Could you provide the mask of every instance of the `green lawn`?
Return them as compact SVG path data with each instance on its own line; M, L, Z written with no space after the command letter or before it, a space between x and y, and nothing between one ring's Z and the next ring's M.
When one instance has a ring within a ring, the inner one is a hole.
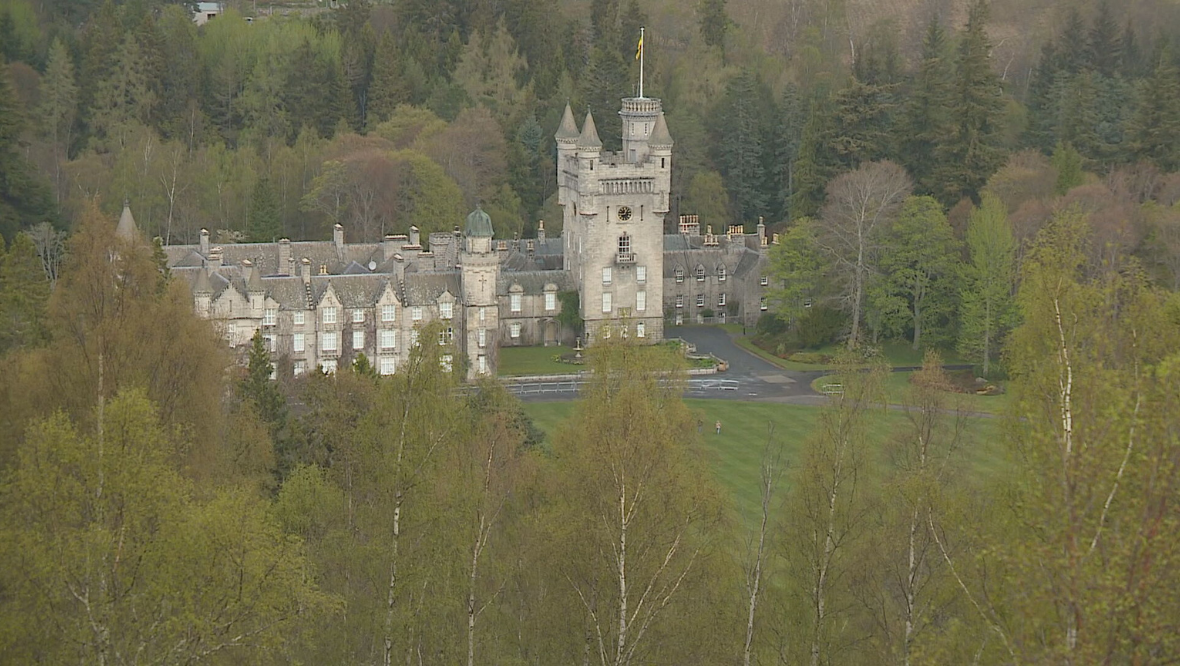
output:
M736 509L744 520L751 521L758 511L759 503L758 483L761 457L766 440L768 423L774 424L774 436L782 442L784 458L793 469L800 464L804 441L814 428L820 415L819 407L722 400L685 400L689 407L705 425L702 440L720 482L732 492ZM966 461L973 477L982 483L997 474L1005 465L997 436L1000 425L998 419L975 419L969 420L966 446ZM890 436L905 424L905 413L880 409L870 415L871 463L879 473L888 463L886 448ZM526 403L525 410L551 439L561 423L573 413L576 404L572 402ZM722 422L722 434L715 434L713 426L718 419Z
M777 357L754 345L750 337L735 337L735 342L744 349L777 366L790 371L822 371L832 369L833 364L822 364L802 363ZM881 345L882 352L892 367L913 367L922 365L925 351L912 349L910 344L905 342L889 342ZM953 365L964 364L963 360L954 350L940 350L944 364ZM809 351L824 354L835 355L843 349L843 345L830 344L818 349Z
M1005 393L1000 395L990 396L952 393L948 395L948 408L955 408L956 400L964 411L997 415L1002 414L1010 402L1010 394ZM907 391L912 372L894 372L889 375L885 382L885 390L888 403L892 405L904 405ZM817 379L812 382L812 389L820 393L823 385L833 383L834 377L829 375Z
M572 353L572 349L562 346L551 346L549 347L501 347L499 351L499 360L498 375L504 376L546 375L559 374L572 374L583 370L584 366L558 362L553 359L563 354Z

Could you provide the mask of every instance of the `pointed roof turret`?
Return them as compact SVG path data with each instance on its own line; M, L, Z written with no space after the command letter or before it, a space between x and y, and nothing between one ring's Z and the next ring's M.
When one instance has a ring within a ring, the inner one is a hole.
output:
M648 139L649 146L672 147L674 142L669 133L663 112L661 111L657 118L655 125Z
M579 148L600 149L603 145L598 135L594 121L591 112L588 110L577 144Z
M580 132L575 122L570 105L567 101L559 127L555 135L555 139L560 142L572 142L579 138Z
M265 290L261 279L259 267L251 266L249 272L249 276L247 282L247 293L260 293L265 292Z
M212 295L213 289L207 272L204 267L200 267L192 289L193 295Z
M123 209L115 231L116 237L128 241L139 239L139 232L129 206L129 200L125 199Z

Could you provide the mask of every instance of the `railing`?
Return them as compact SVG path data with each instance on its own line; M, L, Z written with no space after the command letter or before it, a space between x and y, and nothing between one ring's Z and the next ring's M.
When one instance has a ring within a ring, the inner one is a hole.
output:
M506 382L505 386L508 391L518 396L533 396L545 394L563 394L580 392L590 381L582 379L573 379L569 380L533 382ZM740 385L738 380L723 379L690 379L685 382L685 392L736 391ZM464 392L475 391L477 387L464 387Z
M632 264L636 262L636 255L631 252L619 252L616 256L616 264Z

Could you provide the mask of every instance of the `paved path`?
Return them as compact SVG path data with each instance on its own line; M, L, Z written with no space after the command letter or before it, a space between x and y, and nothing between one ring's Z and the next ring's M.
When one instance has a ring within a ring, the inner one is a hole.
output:
M818 404L825 399L810 388L811 381L825 373L785 371L738 346L728 332L719 327L701 326L686 326L667 329L665 333L667 337L680 337L695 345L699 353L710 353L729 362L729 370L716 377L739 381L738 391L726 391L727 395L715 397L743 400L761 400ZM704 397L692 392L687 397Z

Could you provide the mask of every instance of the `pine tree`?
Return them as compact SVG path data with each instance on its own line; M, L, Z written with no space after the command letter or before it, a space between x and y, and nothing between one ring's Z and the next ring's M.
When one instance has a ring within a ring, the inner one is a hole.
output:
M823 140L830 123L830 103L826 100L817 100L812 103L810 112L801 134L798 156L794 170L794 186L790 201L790 214L792 218L810 217L817 213L825 198L825 186L835 170L833 165L821 151Z
M258 179L251 197L248 224L250 242L275 242L283 233L278 197L267 176L264 174Z
M806 120L804 104L797 86L789 83L785 88L777 110L779 119L774 125L774 137L772 163L774 187L768 192L773 199L768 208L772 220L787 220L792 218L790 204L795 188L797 162L799 158L801 134Z
M1026 132L1025 143L1044 152L1050 151L1056 140L1056 114L1058 107L1058 80L1061 74L1060 59L1055 46L1051 41L1042 46L1041 53L1030 80L1027 105L1029 110L1029 126Z
M918 191L932 194L936 188L931 176L936 170L937 148L950 132L950 107L954 69L944 29L936 16L929 22L923 44L922 57L917 76L900 124L899 132L901 144L899 156L915 181Z
M1075 75L1063 83L1059 99L1059 107L1057 111L1058 127L1055 134L1058 138L1058 144L1065 142L1072 145L1081 156L1091 162L1099 161L1108 151L1102 144L1098 131L1099 120L1098 93L1095 84L1095 74L1087 70Z
M1121 36L1119 46L1120 56L1119 71L1124 78L1131 79L1138 78L1142 73L1141 52L1133 25L1128 21Z
M1093 70L1106 77L1113 77L1118 73L1122 60L1121 48L1122 44L1118 31L1111 12L1109 0L1102 0L1098 6L1098 12L1089 32L1088 49L1088 64Z
M51 193L41 180L35 168L25 157L18 144L22 132L26 126L26 116L14 92L6 64L0 57L0 238L13 239L21 228L25 228L54 217L54 210Z
M769 101L764 87L750 71L744 70L727 82L726 92L713 111L712 123L715 151L714 161L724 177L731 199L733 216L736 221L753 221L767 213L768 196L765 146L768 127Z
M619 122L613 122L606 120L615 118L621 98L631 93L631 80L628 67L623 57L609 43L595 45L591 52L589 67L581 82L582 96L597 119L596 126L603 145L603 150L616 151L621 149L621 126Z
M850 85L837 93L834 99L834 126L828 142L827 151L834 156L840 170L852 170L865 163L887 158L895 151L891 150L894 102L892 90L893 86L868 84L855 80Z
M372 72L372 82L369 89L367 112L368 124L370 128L387 119L398 105L408 103L411 96L410 90L403 67L403 57L391 32L385 31L377 43Z
M152 89L150 63L139 42L130 31L124 35L115 65L109 76L99 84L94 117L94 125L100 135L119 146L123 146L132 123L148 124L158 99Z
M1063 195L1084 182L1083 157L1069 142L1058 142L1052 157L1052 163L1057 172L1057 177L1055 189L1058 195Z
M1173 171L1180 167L1180 76L1170 54L1165 50L1158 59L1153 75L1143 82L1138 107L1128 129L1128 138L1134 158L1150 161L1166 171Z
M1087 67L1089 63L1089 42L1083 20L1077 8L1073 6L1066 17L1066 23L1059 41L1060 64L1062 71L1068 74L1077 74Z
M1003 155L997 144L997 120L1003 108L999 78L991 68L990 57L991 46L986 31L988 8L986 0L976 0L971 6L967 25L960 41L951 117L951 132L946 143L938 151L939 172L933 176L939 184L937 194L944 204L951 204L966 196L974 198L1001 162Z
M725 37L732 23L726 11L727 0L700 0L698 11L699 26L701 35L706 45L720 49L723 61L725 56Z
M41 86L41 103L38 110L40 116L42 133L51 141L54 150L52 175L55 199L60 203L63 187L62 164L68 160L77 116L78 89L75 81L73 64L64 44L56 38L50 48L46 70Z
M285 425L287 414L286 400L272 376L274 372L274 365L266 341L261 332L256 332L252 338L245 376L239 382L238 391L241 398L251 402L262 420L269 425L273 436Z

